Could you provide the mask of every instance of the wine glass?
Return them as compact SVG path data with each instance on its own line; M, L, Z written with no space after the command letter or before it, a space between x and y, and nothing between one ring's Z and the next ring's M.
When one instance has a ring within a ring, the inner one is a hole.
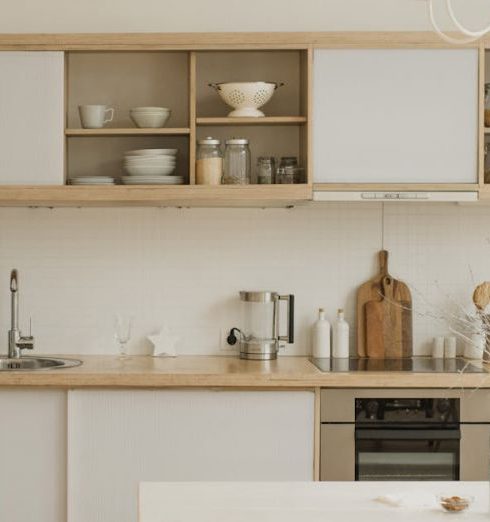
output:
M114 325L114 332L116 341L119 343L119 351L122 358L128 356L127 345L131 337L132 324L133 320L131 316L127 316L119 314L115 316Z

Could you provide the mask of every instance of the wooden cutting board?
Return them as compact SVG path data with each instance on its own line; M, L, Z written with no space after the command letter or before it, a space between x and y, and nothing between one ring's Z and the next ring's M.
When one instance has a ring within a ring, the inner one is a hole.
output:
M394 280L389 276L385 276L381 282L381 286L384 298L380 301L371 301L365 304L366 328L366 351L369 358L402 358L402 308L398 303L394 301Z
M390 276L388 272L388 251L382 250L379 254L379 273L360 287L357 294L357 352L359 357L393 358L406 357L411 357L413 353L412 340L412 302L410 290L406 284ZM373 325L379 325L379 313L384 327L380 329L379 326L371 328L367 321L367 311L368 309ZM383 282L388 277L390 281L387 286L390 296L385 302ZM372 355L367 354L367 334L369 328L370 344ZM374 347L376 343L383 348ZM391 312L388 308L395 308ZM365 306L370 302L369 308ZM382 334L382 338L376 337ZM374 340L378 338L379 342Z

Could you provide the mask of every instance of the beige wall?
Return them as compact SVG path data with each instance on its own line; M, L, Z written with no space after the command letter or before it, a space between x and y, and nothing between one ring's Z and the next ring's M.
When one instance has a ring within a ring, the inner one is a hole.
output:
M0 32L139 32L226 31L260 31L385 30L428 30L425 0L246 0L180 0L175 2L160 0L0 0ZM453 0L464 22L478 26L490 20L490 10L488 0ZM442 0L436 0L437 6L441 10Z

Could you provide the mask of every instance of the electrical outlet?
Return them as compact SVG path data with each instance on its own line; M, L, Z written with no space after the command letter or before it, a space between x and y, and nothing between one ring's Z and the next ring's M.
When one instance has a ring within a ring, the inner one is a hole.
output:
M239 349L239 341L234 345L229 345L227 341L227 337L229 336L230 332L230 328L221 328L219 337L219 350L224 352L233 353L238 353Z

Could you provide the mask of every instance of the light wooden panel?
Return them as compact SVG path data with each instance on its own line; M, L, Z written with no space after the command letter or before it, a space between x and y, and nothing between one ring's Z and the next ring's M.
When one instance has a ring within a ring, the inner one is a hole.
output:
M196 78L196 53L191 52L188 59L189 61L188 68L189 66L189 104L190 126L189 157L189 184L195 184L196 154Z
M69 463L68 522L134 522L137 518L137 494L139 481L260 480L311 481L313 476L313 448L314 392L142 391L93 391L69 391Z
M80 137L97 136L101 137L116 136L167 136L190 135L190 128L113 128L91 129L86 129L70 128L65 130L65 135L69 137Z
M63 184L64 176L63 152L64 146L63 128L64 108L64 70L63 53L59 52L38 53L34 52L2 52L0 56L0 184Z
M248 125L295 125L307 123L307 118L304 116L273 116L267 117L268 116L259 118L245 117L235 117L231 118L227 117L201 117L197 118L197 125L213 126L217 126Z
M209 186L202 185L166 186L145 185L137 186L62 186L58 187L18 186L0 186L0 206L58 206L169 206L224 207L286 207L304 203L312 198L311 186L287 184L288 185L231 185Z
M189 127L187 52L169 52L164 53L154 52L142 52L92 53L69 53L69 92L68 123L70 128L77 128L81 127L78 112L78 104L107 104L115 109L114 120L106 126L110 128L130 128L135 127L129 116L129 109L138 106L161 106L170 108L172 112L166 127Z
M478 72L478 131L477 129L478 137L478 181L480 186L484 186L485 155L484 151L485 149L485 123L484 119L485 107L485 81L486 73L485 54L485 50L483 46L481 46L478 51L479 55Z
M317 47L340 48L451 48L456 47L444 41L432 31L414 31L408 32L376 31L308 32L270 32L196 33L118 33L52 34L0 34L0 50L16 49L47 50L137 50L184 49L261 48L265 49L284 48L308 48L311 44ZM477 48L479 44L475 42L459 46ZM485 44L490 45L490 39L486 37ZM452 34L457 37L457 33Z
M5 389L0 395L0 409L3 418L0 433L0 445L3 449L0 470L0 509L1 519L11 522L66 522L66 396L64 391L39 391L23 389Z
M478 50L327 50L315 51L314 64L314 143L315 182L350 183L376 182L381 183L395 183L405 181L416 183L477 183L478 77Z
M217 92L207 84L215 82L250 81L260 81L285 82L284 86L277 89L270 101L261 110L268 116L300 116L300 97L299 93L300 77L300 51L279 51L273 52L261 51L253 52L207 52L197 53L197 116L202 117L224 117L233 109L224 103Z

